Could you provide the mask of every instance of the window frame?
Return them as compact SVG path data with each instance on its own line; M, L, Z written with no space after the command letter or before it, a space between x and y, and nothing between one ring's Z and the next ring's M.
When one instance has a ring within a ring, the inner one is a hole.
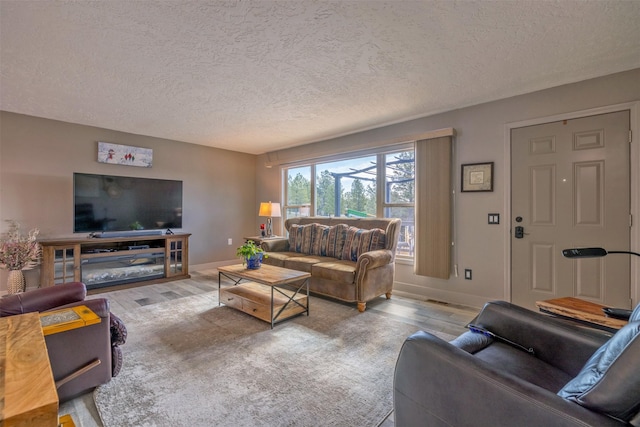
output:
M396 207L407 208L413 208L415 213L415 193L414 196L414 202L387 202L386 185L386 178L387 156L391 154L412 151L414 152L414 183L415 181L415 149L414 142L410 142L386 147L380 147L375 150L368 150L335 156L321 157L313 159L308 159L303 162L286 164L281 166L283 182L283 204L282 208L283 222L289 217L287 214L290 209L298 209L309 207L309 216L317 216L316 197L317 191L316 184L317 172L316 165L338 161L351 160L366 157L376 156L376 216L385 218L385 211ZM302 168L309 167L310 173L310 205L289 205L289 187L289 170ZM410 260L414 258L413 255L396 254L397 258Z

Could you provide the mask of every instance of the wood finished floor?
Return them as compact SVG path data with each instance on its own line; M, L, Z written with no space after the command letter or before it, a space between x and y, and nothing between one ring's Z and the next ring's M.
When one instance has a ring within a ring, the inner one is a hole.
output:
M367 304L367 310L391 318L395 318L414 325L419 329L429 329L447 333L456 336L466 331L465 327L477 314L479 309L427 300L423 301L395 296L389 300L381 297ZM191 272L192 278L176 281L129 288L90 294L88 298L106 298L110 300L111 310L116 315L138 307L209 292L218 292L218 275L216 269ZM93 402L92 393L87 394L60 405L60 414L71 414L77 427L103 427ZM394 427L393 413L381 425L381 427Z

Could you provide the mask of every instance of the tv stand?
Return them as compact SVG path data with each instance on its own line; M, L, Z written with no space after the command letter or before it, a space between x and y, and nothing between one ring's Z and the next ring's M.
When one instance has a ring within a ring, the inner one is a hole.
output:
M180 279L189 278L188 267L188 241L190 234L178 233L169 235L159 234L139 234L137 231L135 235L117 237L111 236L97 239L91 237L39 240L42 247L41 281L40 286L46 287L64 283L79 281L84 282L88 290L123 284L151 282L155 283Z

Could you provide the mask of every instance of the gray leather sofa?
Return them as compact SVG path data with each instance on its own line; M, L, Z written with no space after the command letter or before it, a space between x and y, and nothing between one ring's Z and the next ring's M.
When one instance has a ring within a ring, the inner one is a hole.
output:
M493 302L487 304L472 323L498 337L492 337L481 333L467 332L449 343L425 332L419 332L409 337L403 345L396 365L394 381L394 413L396 426L533 426L640 426L640 305L632 313L629 324L612 336L601 331L572 324L504 302Z
M268 254L263 263L311 273L309 288L311 292L349 302L356 302L359 312L365 311L367 301L385 294L387 298L391 298L395 271L395 257L401 223L401 219L387 218L308 217L286 219L285 225L290 238L264 240L261 246Z

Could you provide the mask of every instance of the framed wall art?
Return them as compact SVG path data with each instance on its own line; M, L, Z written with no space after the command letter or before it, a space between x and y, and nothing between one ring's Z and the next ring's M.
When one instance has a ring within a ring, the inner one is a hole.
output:
M463 164L461 167L461 192L482 192L493 191L493 172L494 162L484 162L486 163Z
M98 142L98 162L105 163L132 166L145 167L152 168L153 156L153 150L146 148L122 145L104 142Z

